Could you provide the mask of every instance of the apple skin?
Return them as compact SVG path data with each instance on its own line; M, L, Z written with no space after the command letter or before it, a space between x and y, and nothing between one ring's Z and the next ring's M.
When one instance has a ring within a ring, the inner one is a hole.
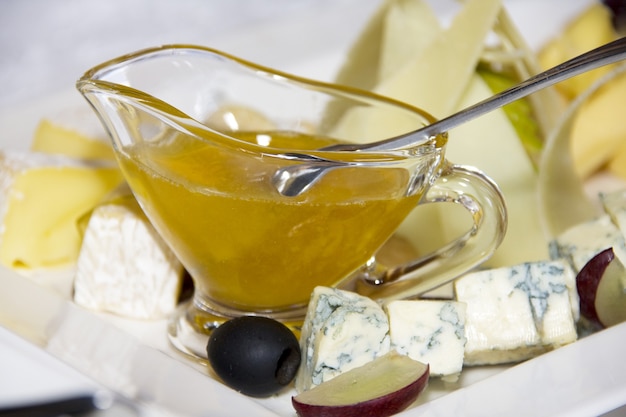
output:
M424 368L418 378L390 393L349 404L334 405L330 404L309 403L300 401L301 396L292 397L292 404L299 417L387 417L397 413L409 407L426 387L429 380L429 366L422 364ZM353 373L360 368L355 368L315 388L318 388L325 384L333 384L336 390L349 390L351 386L349 381L357 382L362 375ZM352 380L350 374L355 374ZM397 369L393 372L402 372ZM362 368L369 365L365 364ZM338 382L343 379L342 383Z

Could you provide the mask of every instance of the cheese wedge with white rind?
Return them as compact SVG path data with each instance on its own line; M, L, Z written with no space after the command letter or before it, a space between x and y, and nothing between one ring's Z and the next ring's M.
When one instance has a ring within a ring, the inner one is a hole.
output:
M148 220L136 201L130 194L95 208L89 219L76 265L76 273L74 283L74 302L89 309L108 312L125 317L137 319L155 319L162 318L173 312L176 307L182 282L183 268L179 261Z
M13 152L0 152L0 262L9 267L21 269L47 268L71 265L75 262L79 252L82 238L78 225L79 219L99 203L101 199L123 182L122 174L116 165L110 163L80 160L62 156L37 153Z

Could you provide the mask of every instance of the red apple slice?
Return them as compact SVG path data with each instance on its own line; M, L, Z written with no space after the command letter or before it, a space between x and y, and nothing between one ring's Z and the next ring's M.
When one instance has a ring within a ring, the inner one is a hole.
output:
M300 417L383 417L390 416L405 409L414 402L427 385L429 377L429 366L393 351L370 362L360 367L355 368L292 398L292 404Z
M608 327L626 321L626 268L619 259L615 257L613 249L609 248L594 256L579 272L576 279L580 301L581 315L600 327Z

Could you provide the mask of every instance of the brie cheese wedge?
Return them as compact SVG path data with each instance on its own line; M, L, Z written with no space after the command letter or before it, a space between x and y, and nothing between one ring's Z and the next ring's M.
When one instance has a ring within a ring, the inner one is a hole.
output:
M176 308L182 282L183 267L174 254L158 234L141 210L135 199L130 195L114 202L98 206L92 213L87 226L77 263L74 285L74 301L81 306L94 310L108 312L125 317L137 319L156 319L165 317Z

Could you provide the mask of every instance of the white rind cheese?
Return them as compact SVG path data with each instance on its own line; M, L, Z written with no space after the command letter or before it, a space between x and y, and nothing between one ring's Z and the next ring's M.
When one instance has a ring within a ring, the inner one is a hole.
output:
M153 319L165 317L175 309L180 291L183 268L178 260L145 217L134 200L130 198L119 203L103 205L96 208L90 217L77 263L74 287L74 299L77 304L93 310L104 311L135 319Z
M405 354L415 360L429 364L431 376L443 377L448 381L453 381L457 379L462 370L466 340L465 333L466 305L462 302L431 300L399 300L387 303L384 307L389 318L391 347L401 354Z
M546 350L575 341L577 337L574 315L577 310L572 308L572 272L564 261L543 262L540 261L513 266L475 272L458 279L455 284L456 299L467 304L465 361L465 365L495 364L521 361L532 357Z
M296 391L301 392L310 389L344 372L362 365L388 352L390 344L388 319L382 308L371 299L351 292L325 287L316 287L312 293L302 330L300 342L302 353L302 361L296 379Z

